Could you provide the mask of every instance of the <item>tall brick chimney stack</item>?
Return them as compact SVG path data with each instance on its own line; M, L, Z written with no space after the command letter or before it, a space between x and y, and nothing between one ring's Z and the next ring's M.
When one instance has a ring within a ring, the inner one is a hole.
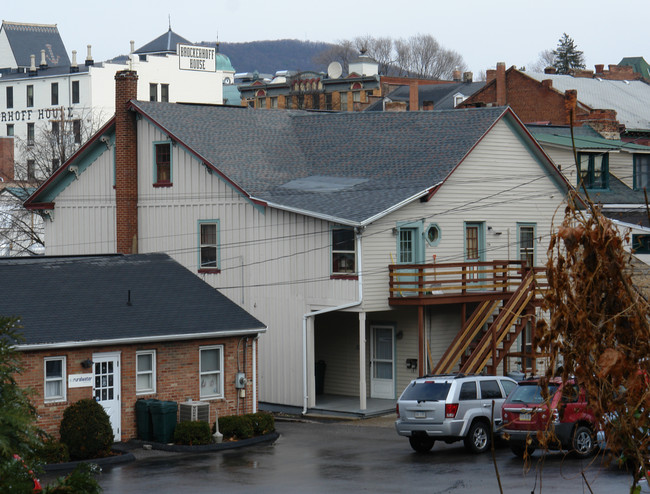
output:
M410 111L419 111L419 102L418 81L411 81L409 84L409 103Z
M569 126L572 122L574 126L578 126L576 119L577 97L577 90L566 90L564 98L565 118L565 124Z
M128 101L137 98L137 83L138 77L136 71L124 70L115 74L116 87L115 98L115 117L116 139L115 144L116 176L116 220L117 252L124 254L134 254L138 252L138 233L137 210L138 197L137 180L137 141L135 113L127 110Z
M498 62L496 70L496 102L497 106L506 106L506 86L505 63L503 62Z

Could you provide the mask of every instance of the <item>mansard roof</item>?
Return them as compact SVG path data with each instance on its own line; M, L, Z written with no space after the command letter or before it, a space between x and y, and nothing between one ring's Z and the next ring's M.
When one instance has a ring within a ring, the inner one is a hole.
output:
M18 23L3 21L0 29L4 32L9 43L9 48L15 60L16 66L10 68L25 67L30 67L31 61L30 56L35 55L35 62L38 67L41 60L41 50L45 50L46 61L49 67L69 67L70 61L56 24L36 24Z

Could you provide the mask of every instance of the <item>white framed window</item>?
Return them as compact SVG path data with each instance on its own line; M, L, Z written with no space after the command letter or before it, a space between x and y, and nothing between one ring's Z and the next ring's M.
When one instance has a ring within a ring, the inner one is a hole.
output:
M199 270L219 270L219 220L199 220Z
M521 261L525 261L528 268L535 266L535 251L536 225L532 223L526 224L518 223L518 236L519 258Z
M44 400L47 402L58 402L66 400L66 357L63 356L59 357L48 357L44 358Z
M151 394L156 392L156 350L136 351L136 394Z
M223 345L214 345L210 346L200 347L199 374L200 398L223 398Z

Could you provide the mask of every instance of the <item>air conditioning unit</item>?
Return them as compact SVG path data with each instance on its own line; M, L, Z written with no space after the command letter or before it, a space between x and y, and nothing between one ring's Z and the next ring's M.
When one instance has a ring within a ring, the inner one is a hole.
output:
M209 403L197 401L188 401L180 404L179 420L180 422L187 421L200 421L209 422Z

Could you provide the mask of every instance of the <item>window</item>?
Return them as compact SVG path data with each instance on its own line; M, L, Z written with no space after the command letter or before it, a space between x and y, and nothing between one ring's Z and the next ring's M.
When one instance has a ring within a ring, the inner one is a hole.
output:
M51 84L51 104L54 105L58 105L59 103L58 83L54 82L52 83Z
M361 92L359 91L353 91L353 101L354 103L358 103L361 102Z
M417 230L413 228L399 228L399 254L398 258L400 263L415 263L415 237Z
M79 81L72 81L72 103L75 104L80 102L80 94Z
M634 154L633 158L634 164L634 189L641 190L650 188L650 155L646 154Z
M150 83L150 101L154 102L158 101L158 85L154 83Z
M476 261L480 260L479 243L479 229L478 225L473 225L467 224L465 230L465 240L466 246L465 259L469 261Z
M73 121L73 130L74 140L75 144L80 144L82 140L81 137L81 120L77 119Z
M171 143L154 143L155 159L155 169L154 171L156 184L171 184Z
M136 352L136 394L150 394L156 392L156 354L155 350L149 350Z
M33 123L27 123L27 144L31 146L32 145L34 144L35 134L35 124Z
M34 180L35 178L35 160L31 159L27 161L27 179L30 180Z
M312 94L312 109L320 109L320 95L318 94Z
M13 100L13 87L9 85L6 89L6 108L13 108L14 105Z
M476 382L472 381L468 381L463 383L460 390L459 397L459 401L473 400L477 400L477 395Z
M66 389L65 385L66 371L66 357L48 357L44 359L44 374L45 384L44 398L46 402L65 401L66 398L65 393Z
M52 133L54 136L58 136L60 127L59 126L59 122L57 121L52 121L51 124L51 129Z
M635 254L650 254L650 235L642 234L632 234L632 252Z
M533 267L535 264L535 224L518 224L518 235L519 255L519 259L526 262L526 267Z
M460 94L457 94L453 96L454 100L454 107L458 106L460 104L467 99L464 95Z
M354 274L356 270L355 234L353 228L334 228L332 231L332 274Z
M256 107L260 109L265 109L266 107L266 98L262 97L256 100Z
M587 189L605 189L608 185L608 155L605 153L578 153L580 179L584 184ZM578 183L579 188L582 185Z
M278 98L276 97L270 97L270 107L273 109L277 109L278 107Z
M499 399L503 397L500 389L496 380L480 380L481 396L482 399Z
M161 84L161 102L169 102L169 84Z
M9 137L14 136L14 124L7 124L6 131L7 129L7 136Z
M440 238L440 227L436 224L430 224L426 231L426 239L427 243L431 246L435 246L439 244Z
M504 390L506 397L517 387L516 383L509 380L503 379L504 380L500 380L501 385Z
M326 93L325 96L325 110L332 110L332 94L330 93Z
M291 96L286 96L285 99L285 108L288 109L292 109L293 105Z
M26 106L29 107L33 107L34 105L34 86L32 85L27 85L26 88Z
M199 269L214 270L219 269L218 256L218 221L203 221L199 223Z
M200 373L199 377L200 383L200 398L217 398L223 396L223 375L222 371L223 365L223 346L200 347Z
M347 98L347 92L341 92L340 95L340 110L343 111L347 111L348 107Z
M51 171L52 172L56 171L59 168L60 164L60 160L56 158L53 158L51 161L52 168Z

